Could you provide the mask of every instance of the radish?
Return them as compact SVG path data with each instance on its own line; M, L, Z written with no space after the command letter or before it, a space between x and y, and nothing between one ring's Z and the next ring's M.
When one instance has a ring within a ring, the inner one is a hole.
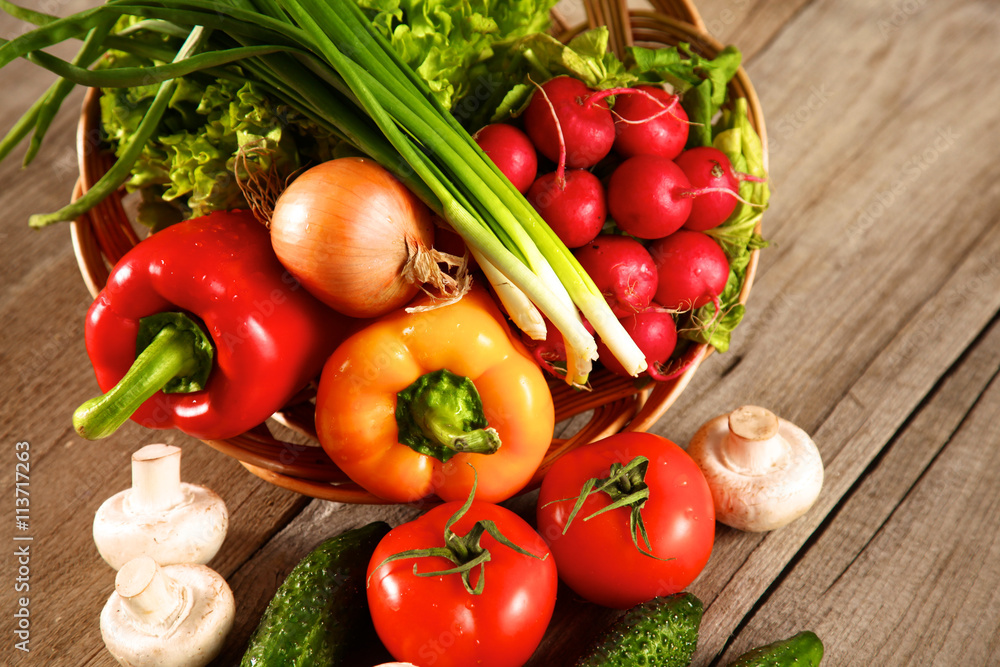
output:
M728 157L721 151L709 146L691 148L682 153L674 160L690 181L694 198L690 215L683 225L685 229L700 231L711 229L723 223L732 213L740 198L738 192L739 180Z
M543 314L543 319L546 326L546 338L542 340L535 340L523 331L519 332L521 340L541 368L559 379L564 379L566 375L565 367L567 356L564 338L560 333ZM587 331L593 334L595 329L584 319L583 324ZM614 357L609 351L609 356Z
M682 152L688 139L688 116L679 102L679 97L655 86L645 85L622 91L616 95L614 109L616 134L613 149L620 155L626 158L641 154L652 154L673 160Z
M483 127L473 135L473 139L501 171L522 194L526 192L537 176L537 157L534 145L523 131L509 123L494 123Z
M676 326L672 316L667 310L655 305L645 311L619 319L623 326L645 356L648 368L642 373L658 381L671 379L671 375L666 374L666 364L675 350L677 339ZM618 375L631 377L607 349L601 340L597 340L599 359L608 370Z
M527 198L539 214L568 248L580 247L593 240L600 233L606 219L607 208L604 188L600 180L589 171L582 169L571 169L566 172L564 182L560 183L558 172L551 172L538 178L528 191Z
M718 311L718 298L727 284L730 268L726 254L714 240L703 232L680 230L669 236L655 241L648 248L658 272L658 284L655 301L670 310L680 311L698 308L710 302L716 303Z
M591 242L576 250L573 254L607 300L614 314L620 318L640 312L648 308L656 292L658 281L658 274L652 258L644 246L632 237L609 234L601 234Z
M637 155L626 160L615 169L610 178L607 190L608 206L611 217L622 230L640 239L657 239L673 233L685 223L690 213L693 201L690 195L691 185L684 173L672 160L654 155Z
M611 152L615 134L614 120L605 99L587 104L587 97L594 92L583 82L570 76L557 76L538 87L523 114L525 130L538 151L550 160L562 166L573 168L590 168Z

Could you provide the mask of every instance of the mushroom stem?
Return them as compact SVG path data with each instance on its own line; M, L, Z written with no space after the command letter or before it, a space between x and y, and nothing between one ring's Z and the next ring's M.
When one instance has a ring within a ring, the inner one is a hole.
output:
M124 609L138 622L148 627L162 627L170 625L176 618L183 605L183 592L174 580L167 576L152 558L144 556L129 561L117 573L115 585L116 591L122 599Z
M764 408L756 406L743 406L731 412L728 419L729 435L722 449L725 466L743 475L754 476L766 475L786 467L791 457L791 445L779 434L779 421L776 415Z
M132 486L131 505L136 512L143 513L163 512L181 504L185 498L180 476L181 448L164 444L152 444L143 447L132 455Z
M115 588L101 612L100 623L102 637L110 653L120 664L135 667L205 667L218 655L233 625L235 605L232 591L222 576L204 565L196 564L178 564L161 566L149 556L140 556L125 563L116 575Z
M151 556L160 565L184 563L207 563L216 555L228 530L228 512L221 498L206 487L180 481L181 451L179 447L163 444L149 444L136 451L131 460L132 486L108 498L95 513L93 527L94 542L104 560L116 570L130 560L141 555Z

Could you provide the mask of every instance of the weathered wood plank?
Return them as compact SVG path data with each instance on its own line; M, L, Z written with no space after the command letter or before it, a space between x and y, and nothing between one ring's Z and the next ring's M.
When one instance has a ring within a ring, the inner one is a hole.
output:
M796 0L792 1L772 0L700 0L696 4L705 24L706 31L724 44L733 44L738 46L748 61L754 59L775 37L794 17L814 0Z
M5 408L0 418L0 435L6 464L0 467L0 483L10 501L6 537L31 536L30 590L24 591L30 599L31 653L25 654L4 643L0 664L82 665L86 655L94 665L116 664L103 647L97 617L114 584L114 573L100 558L89 534L93 515L101 501L130 484L129 457L134 450L150 442L164 441L184 447L183 472L187 481L208 485L222 495L231 512L231 533L212 565L227 577L309 501L255 479L235 461L182 434L147 431L129 423L111 438L95 443L85 442L73 433L70 417L74 408L98 391L83 344L83 321L91 299L81 279L65 224L38 231L27 228L29 214L54 210L67 202L76 177L74 110L82 99L78 92L67 101L35 163L23 171L17 166L23 149L15 151L0 167L0 206L5 213L0 238L0 370L0 391ZM14 103L0 105L0 128L4 133L34 98L49 85L49 78L27 63L13 63L3 71L0 86ZM14 442L30 442L30 529L19 534L13 525ZM0 630L6 638L14 637L13 590L4 603ZM0 578L12 587L19 568L15 558L0 558ZM14 37L13 22L5 15L0 16L0 36ZM67 12L83 6L78 3L65 6Z
M972 4L935 16L930 8L912 21L924 44L908 39L905 26L885 43L877 39L877 20L885 6L844 8L842 3L812 3L754 63L756 81L806 80L811 64L796 64L793 54L805 52L804 35L825 35L812 49L830 84L828 102L818 105L801 130L817 141L788 144L771 159L776 204L766 219L775 250L766 254L751 303L748 327L730 353L738 362L713 379L706 368L672 414L685 416L675 432L684 434L712 415L720 397L740 396L769 406L815 433L831 474L813 518L767 537L753 550L754 539L722 532L709 572L693 588L714 602L706 614L702 659L713 654L819 521L856 477L997 309L997 189L981 180L975 168L968 170L979 188L933 176L961 170L977 156L977 137L990 126L993 101L969 109L959 124L942 101L976 95L980 79L963 72L987 51L994 36L990 28L978 28L994 9ZM924 62L926 45L946 66L930 61L919 79L908 75L914 62ZM799 103L787 96L796 86L785 86L787 109ZM842 156L830 148L835 141L849 150ZM958 195L958 189L980 193L973 199ZM952 39L966 25L966 39ZM760 326L753 325L755 312L763 315ZM874 58L880 65L873 70L865 66Z
M1000 463L995 445L1000 407L1000 325L996 322L954 369L846 499L831 520L821 528L807 552L791 567L725 652L723 663L751 647L747 637L784 637L809 628L826 638L827 661L835 665L864 664L896 665L940 664L994 665L1000 657L996 629L1000 623L1000 596L992 582L1000 575L1000 496L997 492Z
M857 490L839 512L840 501L997 310L1000 245L995 223L1000 217L992 157L979 146L992 129L999 93L982 82L997 67L995 6L985 3L912 3L913 13L896 3L705 0L701 10L710 28L722 21L719 37L742 46L769 121L774 202L764 227L775 246L765 252L747 317L728 354L713 356L656 430L683 443L703 420L743 402L761 402L814 432L828 463L828 488L814 512L798 523L763 539L722 529L712 563L692 590L711 603L703 634L703 657L716 654L798 553L805 553L784 582L814 574L833 536L878 529L857 505ZM111 665L96 630L97 613L110 590L114 575L97 557L85 528L100 500L128 484L128 452L149 441L150 433L130 430L98 446L109 454L98 458L66 428L64 416L95 388L82 346L82 314L89 300L77 275L63 230L30 231L15 226L29 213L62 205L72 184L72 118L62 117L37 167L22 174L11 161L0 165L0 202L10 218L0 250L0 317L4 318L0 395L16 399L0 422L4 443L27 439L37 448L34 514L38 555L32 581L37 663ZM219 491L232 506L234 531L214 565L231 579L241 607L241 623L226 652L233 659L284 572L320 538L381 511L313 503L293 521L306 501L257 481L229 459L178 435L168 437L185 445L185 471ZM918 538L929 531L963 534L936 523L921 523L920 512L932 506L928 490L961 488L949 454L956 442L989 436L993 388L977 410L868 550L855 541L839 549L842 575L820 599L832 620L821 628L858 637L864 626L851 623L853 593L880 580L880 553L905 555L939 547ZM958 568L979 569L959 606L935 589L932 600L955 615L956 632L937 634L932 606L918 606L878 629L884 641L902 655L927 631L943 655L975 632L978 609L985 609L982 632L997 628L996 574L962 546L912 566L918 574L945 572L944 583L960 587ZM533 664L560 664L610 614L578 603L564 592L550 637ZM785 599L804 590L783 582L732 645L754 643L798 607ZM5 92L10 71L19 97L42 84L28 67L3 71ZM918 437L912 426L874 469L900 481L915 470L887 468L904 439ZM996 512L970 495L959 505L987 523ZM14 570L8 558L0 567L0 579L11 582ZM18 109L4 105L0 111L4 129ZM919 581L899 572L897 582L909 591ZM996 661L996 647L986 644L977 656ZM0 475L4 489L13 487L10 465ZM882 658L877 645L861 643L861 650ZM822 524L827 529L814 544L808 535ZM997 546L983 538L974 543L987 552ZM996 474L996 459L982 459L986 470ZM0 630L9 638L10 618L5 615ZM726 9L744 13L730 22ZM878 604L871 596L862 616ZM289 530L267 539L290 520ZM860 553L853 567L841 562ZM953 407L932 402L944 414Z

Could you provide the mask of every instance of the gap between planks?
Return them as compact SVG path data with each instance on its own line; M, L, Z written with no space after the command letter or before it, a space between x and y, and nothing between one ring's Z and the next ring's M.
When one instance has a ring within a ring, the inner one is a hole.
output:
M986 330L948 371L904 423L890 443L880 451L856 481L844 494L841 503L828 515L733 631L731 638L714 664L725 664L752 647L752 642L740 636L745 629L750 636L770 635L777 639L811 627L809 611L815 608L818 600L835 588L879 537L929 474L952 441L960 436L987 393L995 386L1000 368L1000 316L996 316ZM780 599L772 604L772 595Z
M706 607L699 647L693 665L703 664L722 651L730 635L821 523L834 509L883 447L879 443L887 443L935 385L983 329L1000 306L1000 273L991 274L982 296L980 309L963 309L952 313L953 295L979 276L981 266L1000 255L1000 225L993 224L980 247L973 251L941 290L921 308L914 320L897 335L851 388L856 400L841 400L813 436L824 452L836 451L834 458L825 462L826 478L823 492L813 509L804 517L779 531L764 535L745 562L719 593ZM913 349L930 349L926 342L914 347L914 341L928 338L927 324L939 321L942 312L953 314L949 328L932 327L939 341L931 347L943 353L935 358L912 354ZM904 402L897 401L894 389L901 385L907 387L917 399Z

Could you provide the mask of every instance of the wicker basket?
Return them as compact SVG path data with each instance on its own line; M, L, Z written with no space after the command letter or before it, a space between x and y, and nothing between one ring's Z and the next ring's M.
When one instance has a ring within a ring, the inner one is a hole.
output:
M557 432L574 431L571 436L555 438L528 488L535 487L555 460L569 450L620 431L646 431L655 424L686 387L702 362L714 351L712 347L702 344L690 346L685 353L686 372L669 382L641 384L598 369L591 375L592 391L580 392L555 379L549 382L556 410ZM282 427L272 429L265 424L232 439L205 441L208 445L236 459L253 474L273 484L312 497L347 503L386 503L355 484L335 466L315 439L313 391L305 390L274 418ZM653 10L626 10L621 0L584 0L589 25L567 26L559 15L554 15L554 30L564 41L590 26L608 25L611 35L611 47L619 53L625 45L662 46L686 42L703 55L715 56L723 46L704 32L704 23L688 0L660 0L652 2ZM72 224L72 241L83 278L95 297L108 278L109 268L139 241L119 193L109 197ZM73 197L81 196L112 165L113 157L99 146L99 97L92 88L85 99L77 140L80 173ZM766 131L755 91L742 68L731 84L731 95L747 98L750 119L760 135L766 151ZM739 301L746 302L757 266L758 252L753 253ZM289 427L295 432L276 437L273 433L287 431Z

